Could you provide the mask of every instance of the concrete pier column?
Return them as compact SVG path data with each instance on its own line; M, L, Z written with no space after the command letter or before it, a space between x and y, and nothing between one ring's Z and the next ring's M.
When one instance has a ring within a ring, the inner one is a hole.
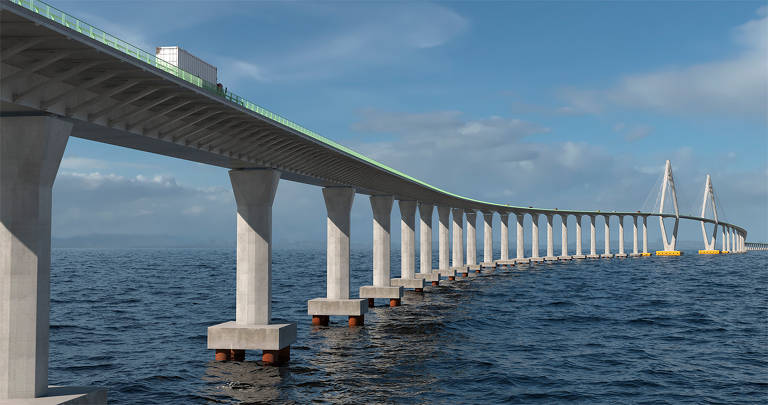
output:
M280 176L280 172L273 170L230 170L229 174L237 206L237 255L236 266L237 274L236 297L236 323L261 325L270 323L271 317L271 245L272 223L272 207Z
M391 271L391 211L393 204L395 198L391 195L383 195L381 196L370 196L370 202L373 213L373 286L378 287L390 287ZM365 298L361 294L361 298Z
M350 278L349 274L350 250L350 227L351 219L350 215L355 193L354 188L338 187L325 187L323 191L327 212L327 298L334 299L348 299L350 295Z
M492 228L493 218L493 212L483 212L484 225L483 252L483 262L485 266L493 266L493 232Z
M408 279L413 279L415 274L415 214L417 205L417 201L408 201L398 200L401 216L401 278Z
M434 287L439 284L439 276L438 271L433 270L432 265L432 242L433 238L432 221L434 206L430 204L419 203L419 207L420 221L419 225L420 229L420 261L419 272L416 276L431 282Z
M575 215L576 223L576 258L583 258L582 245L582 215Z
M390 282L391 276L391 211L394 200L393 195L378 195L369 197L373 215L373 286L360 286L359 293L360 298L367 299L369 307L373 307L377 298L390 300L389 306L397 306L401 305L402 287L393 287Z
M734 229L732 228L730 228L730 233L731 247L731 251L735 252L736 250L736 238L735 240L736 235Z
M638 248L638 235L637 220L637 216L632 216L633 228L633 250L632 255L636 256L639 255Z
M721 233L721 249L722 251L726 251L729 249L727 249L725 233L725 227L723 226L720 227Z
M423 292L424 279L417 279L415 275L415 217L417 202L412 200L398 200L401 216L401 250L400 254L401 260L401 276L390 280L393 286L401 286L405 288L412 288L417 292Z
M594 258L599 257L596 252L596 236L595 219L595 215L589 215L590 221L590 253L589 257Z
M532 249L531 258L539 258L539 230L538 226L539 218L539 214L530 214L532 219Z
M367 310L366 300L360 299L350 299L350 214L356 189L347 187L325 187L323 192L327 213L327 297L308 300L308 314L313 316L313 325L327 325L329 316L335 315L348 316L350 326L357 326L362 325L364 321L363 317Z
M648 254L648 245L647 224L647 216L643 216L642 218L643 222L642 228L643 232L643 254Z
M466 265L475 265L477 256L476 251L477 246L476 235L476 225L477 213L472 210L465 212L467 224L466 238L467 236L466 249Z
M453 233L452 260L452 267L464 267L464 259L463 255L464 253L463 228L464 210L460 208L453 208L452 211Z
M515 214L516 222L516 259L522 259L525 257L524 252L524 214L517 213Z
M236 306L235 322L227 322L209 327L207 332L207 348L215 350L215 359L241 361L245 359L245 350L262 350L269 364L283 363L289 359L290 346L296 339L296 324L271 324L271 270L272 207L280 177L280 171L268 169L239 169L228 171L237 206Z
M617 255L617 257L625 257L627 256L625 252L624 243L624 216L620 215L618 216L619 222L619 251Z
M560 215L561 221L561 254L559 258L562 260L567 260L571 258L568 254L568 229L567 231L568 225L567 226L568 219L568 215L562 214Z
M554 255L553 227L553 214L546 214L547 226L547 250L545 260L552 261L557 259Z
M604 254L600 256L604 258L610 258L614 256L610 252L610 215L604 215L605 226L604 241Z
M509 260L509 227L508 229L509 214L505 213L500 213L500 222L501 226L500 233L500 260Z
M439 244L438 246L439 250L438 265L441 270L450 268L449 258L450 258L449 238L450 208L439 206L438 208L439 230Z
M455 273L450 270L451 269L449 258L450 258L449 237L450 209L449 207L442 206L438 206L439 232L438 231L439 241L438 264L440 275L448 277L449 280L455 278Z
M50 293L50 260L52 188L72 127L69 122L49 117L0 117L0 252L0 382L0 399L41 397L48 393L49 319Z

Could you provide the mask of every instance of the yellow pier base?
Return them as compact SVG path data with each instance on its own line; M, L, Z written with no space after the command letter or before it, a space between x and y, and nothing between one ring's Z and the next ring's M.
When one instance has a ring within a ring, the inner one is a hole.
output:
M708 255L713 255L720 254L720 251L718 250L699 250L698 252L699 254Z
M656 256L678 256L682 255L682 252L678 251L656 251Z
M647 252L643 252L645 253L641 253L641 256L651 256L651 253Z
M722 254L728 254L731 252L729 251L724 250L719 252Z

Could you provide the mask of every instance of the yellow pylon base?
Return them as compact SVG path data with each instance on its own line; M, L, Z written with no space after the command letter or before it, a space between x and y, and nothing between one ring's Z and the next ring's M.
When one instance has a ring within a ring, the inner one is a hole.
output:
M682 252L678 251L656 251L656 256L678 256L682 255Z
M698 253L704 255L713 255L720 254L720 251L718 250L699 250Z
M641 253L641 256L651 256L652 254L648 252L643 252L645 253Z
M724 254L729 254L730 252L731 251L726 251L724 250L719 253Z

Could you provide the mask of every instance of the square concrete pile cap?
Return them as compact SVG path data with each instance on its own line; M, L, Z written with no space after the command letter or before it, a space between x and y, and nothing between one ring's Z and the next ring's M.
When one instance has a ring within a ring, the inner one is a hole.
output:
M455 277L456 272L454 268L449 268L451 269L439 269L438 271L441 276L451 277Z
M296 323L280 324L258 325L237 324L235 321L232 321L208 327L208 336L207 345L208 349L262 350L280 350L290 345L296 341L297 327Z
M399 286L391 286L387 287L383 286L361 286L359 290L359 294L360 298L381 298L398 299L402 298L403 294L403 287Z
M367 300L363 299L339 299L317 298L308 301L308 315L337 316L361 316L367 312Z
M435 270L436 271L432 271L429 273L416 273L415 276L416 279L422 279L428 282L439 281L440 276L439 272Z
M392 278L391 281L391 285L396 286L400 286L406 288L424 288L424 279L416 279Z

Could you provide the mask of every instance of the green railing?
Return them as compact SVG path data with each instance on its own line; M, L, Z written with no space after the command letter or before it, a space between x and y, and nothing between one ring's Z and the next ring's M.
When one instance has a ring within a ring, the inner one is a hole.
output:
M454 197L478 203L506 207L510 205L490 203L461 196L438 188L365 156L318 134L296 123L253 103L242 97L230 92L220 90L215 83L208 82L165 61L158 58L154 55L109 34L78 19L42 1L34 0L6 0L23 7L66 27L71 29L155 67L237 105L305 135L309 136L325 144L385 170L433 190Z

